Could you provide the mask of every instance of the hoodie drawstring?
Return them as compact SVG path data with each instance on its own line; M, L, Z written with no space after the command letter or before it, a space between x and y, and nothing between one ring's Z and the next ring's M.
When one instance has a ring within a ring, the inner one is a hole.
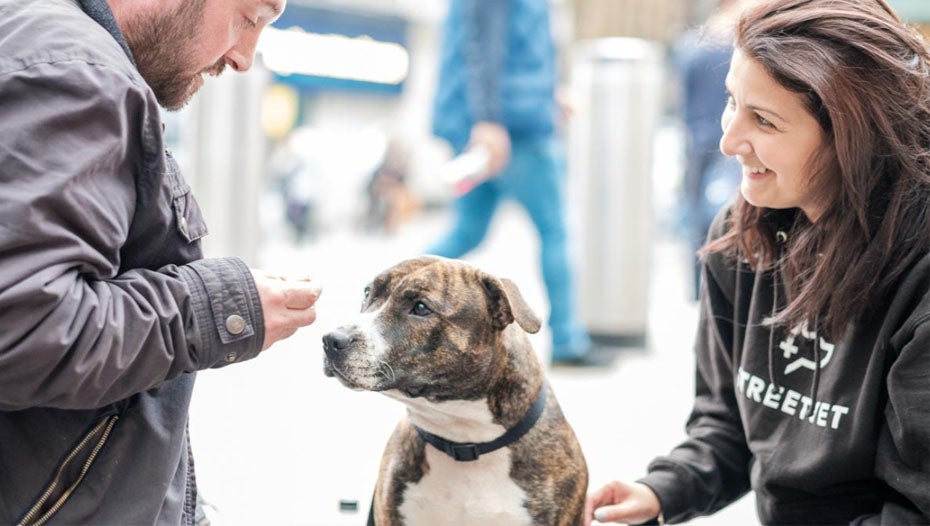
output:
M820 337L817 331L817 325L815 320L813 335L815 340L814 349L814 368L811 392L810 396L812 407L816 402L816 398L819 386L820 367L821 357L821 352Z
M742 346L739 339L739 322L738 322L740 303L739 302L741 266L739 255L736 262L736 269L733 311L733 327L732 331L733 335L734 359L737 364L741 364Z
M770 323L769 328L768 355L768 366L769 382L771 386L775 386L774 361L774 335L776 328L775 323ZM776 266L772 274L773 286L773 301L771 311L771 319L775 319L778 302L778 270Z
M768 372L770 385L775 386L774 359L774 334L776 329L776 325L770 321L775 319L777 312L779 300L778 287L778 276L780 267L781 255L781 249L779 249L779 257L776 261L772 271L772 282L773 298L770 316L768 351ZM777 230L775 236L776 244L783 246L787 243L788 237L787 233L782 230Z

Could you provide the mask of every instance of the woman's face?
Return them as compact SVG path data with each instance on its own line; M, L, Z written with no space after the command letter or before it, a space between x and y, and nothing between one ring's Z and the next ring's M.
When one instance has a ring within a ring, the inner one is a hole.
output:
M801 97L778 84L757 61L745 56L738 50L733 53L726 83L729 99L721 120L724 133L720 142L720 149L726 155L736 157L742 166L741 192L746 201L755 206L777 209L801 208L811 221L816 221L826 208L826 204L815 201L811 182L812 156L824 147L824 133L815 117L808 112Z

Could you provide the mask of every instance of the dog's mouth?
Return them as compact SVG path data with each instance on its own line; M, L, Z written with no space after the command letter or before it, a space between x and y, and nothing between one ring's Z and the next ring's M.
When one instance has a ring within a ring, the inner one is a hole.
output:
M360 389L350 377L349 375L342 371L334 364L332 360L327 357L324 357L324 364L323 371L325 376L330 377L335 377L346 386L355 389Z
M344 363L338 364L328 357L324 357L323 371L325 376L337 378L345 386L355 390L381 391L396 388L397 379L392 367L385 362L380 362L376 365L362 367L348 366Z
M323 363L323 371L325 376L329 377L333 377L338 374L341 378L343 376L339 373L338 373L335 367L332 363L331 360L324 356Z

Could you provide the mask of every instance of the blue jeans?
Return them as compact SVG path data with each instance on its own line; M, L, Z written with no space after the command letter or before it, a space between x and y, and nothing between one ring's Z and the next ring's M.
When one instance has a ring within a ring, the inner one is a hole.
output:
M558 360L570 359L584 354L591 345L587 333L581 326L576 314L572 272L567 244L564 197L565 175L563 150L560 143L554 137L532 140L515 140L512 145L510 164L500 175L485 182L455 201L455 224L451 231L429 249L428 253L450 258L460 258L478 246L485 237L492 219L502 199L513 198L527 211L540 236L542 274L550 305L549 324L552 336L552 358Z

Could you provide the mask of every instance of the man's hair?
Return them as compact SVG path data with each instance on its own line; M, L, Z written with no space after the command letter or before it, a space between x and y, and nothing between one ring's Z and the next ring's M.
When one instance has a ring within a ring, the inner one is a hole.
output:
M799 95L824 132L824 148L810 160L812 192L828 207L814 225L796 209L789 214L788 241L780 254L775 233L787 212L754 207L737 195L730 214L725 235L703 248L703 253L723 252L743 255L756 269L784 265L788 303L774 321L792 327L804 322L814 323L824 336L841 337L848 324L880 308L905 271L930 248L930 60L927 44L918 32L904 24L883 0L768 0L744 11L737 22L735 46L746 56L758 62L782 87Z

